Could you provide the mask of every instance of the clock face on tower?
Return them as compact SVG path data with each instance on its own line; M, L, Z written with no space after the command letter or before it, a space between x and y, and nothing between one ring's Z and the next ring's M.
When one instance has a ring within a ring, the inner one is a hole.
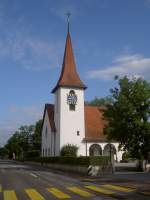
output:
M76 105L77 103L77 96L73 90L71 90L67 96L67 103L70 105Z

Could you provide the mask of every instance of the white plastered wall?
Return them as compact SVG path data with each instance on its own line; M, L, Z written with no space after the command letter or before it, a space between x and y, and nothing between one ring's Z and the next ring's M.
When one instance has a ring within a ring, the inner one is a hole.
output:
M53 156L55 151L54 148L54 134L56 134L52 132L51 129L50 125L47 111L46 111L43 124L42 133L42 138L41 151L41 155L44 156ZM47 129L47 135L46 132L46 127Z
M61 149L64 145L69 144L73 144L78 146L78 155L85 155L86 153L85 143L82 143L82 141L85 136L85 128L84 109L84 91L83 89L65 88L60 88L56 91L55 96L55 123L57 131L56 136L56 149L57 155L59 155ZM69 94L70 90L74 90L76 95L77 95L77 103L75 111L71 111L69 110L69 106L67 103L67 95ZM77 131L79 131L79 135L77 135Z
M58 156L60 155L60 101L61 103L60 96L60 89L59 89L55 92L54 99L55 97L54 102L54 106L55 104L54 109L54 119L56 128L55 147L55 155Z

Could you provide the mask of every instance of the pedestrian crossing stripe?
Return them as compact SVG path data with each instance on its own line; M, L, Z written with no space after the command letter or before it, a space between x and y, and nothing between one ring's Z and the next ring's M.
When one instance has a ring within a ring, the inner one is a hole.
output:
M88 185L90 186L86 186L84 187L93 191L101 193L107 195L112 195L116 193L114 192L113 191L102 188L92 185Z
M0 192L2 192L2 185L0 183Z
M136 190L134 189L133 189L125 187L115 185L107 184L105 185L101 185L104 187L108 189L115 190L123 192L132 192Z
M34 189L25 189L25 191L30 198L32 200L45 200L43 196L41 196L41 194Z
M4 196L4 200L17 200L17 197L14 191L12 190L5 190L3 194Z
M59 199L67 199L71 198L71 196L63 192L58 189L53 187L54 188L47 188L48 191L53 194L53 195Z
M67 187L68 191L69 189L70 191L75 193L83 197L91 197L94 195L90 193L77 187Z
M126 193L136 191L135 189L117 185L106 184L101 185L87 185L81 186L85 188L83 188L76 186L70 186L66 187L67 190L73 193L82 197L89 198L95 195L91 191L107 195L117 195L117 191ZM64 192L54 187L50 187L46 189L49 192L58 199L67 199L71 198L71 195ZM30 199L31 200L45 200L45 199L37 190L33 188L29 188L24 190ZM3 194L4 200L17 200L17 198L16 194L14 190L2 190L2 186L0 183L0 192L4 192L1 194ZM150 192L146 191L142 192L140 192L144 195L150 195ZM88 190L88 191L86 190L87 188Z

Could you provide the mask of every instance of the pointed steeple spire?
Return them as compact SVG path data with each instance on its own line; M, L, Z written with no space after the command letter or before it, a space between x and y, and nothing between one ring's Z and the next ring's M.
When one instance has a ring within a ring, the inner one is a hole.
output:
M69 16L68 19L68 26L66 42L64 55L62 69L59 80L58 81L56 85L52 91L52 93L56 93L54 92L60 87L66 87L79 88L86 89L86 87L80 79L80 78L77 72L76 67L73 51L72 46L69 27L70 25L69 20Z

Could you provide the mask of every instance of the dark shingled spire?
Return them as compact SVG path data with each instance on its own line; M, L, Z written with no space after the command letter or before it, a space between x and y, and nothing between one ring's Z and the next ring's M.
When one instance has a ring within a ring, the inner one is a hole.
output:
M81 81L76 69L76 66L73 52L71 40L69 29L69 21L68 23L68 29L66 41L64 56L63 61L62 69L59 80L58 81L56 85L52 91L52 93L56 93L54 92L60 87L68 87L77 88L86 89L86 87L82 81Z

